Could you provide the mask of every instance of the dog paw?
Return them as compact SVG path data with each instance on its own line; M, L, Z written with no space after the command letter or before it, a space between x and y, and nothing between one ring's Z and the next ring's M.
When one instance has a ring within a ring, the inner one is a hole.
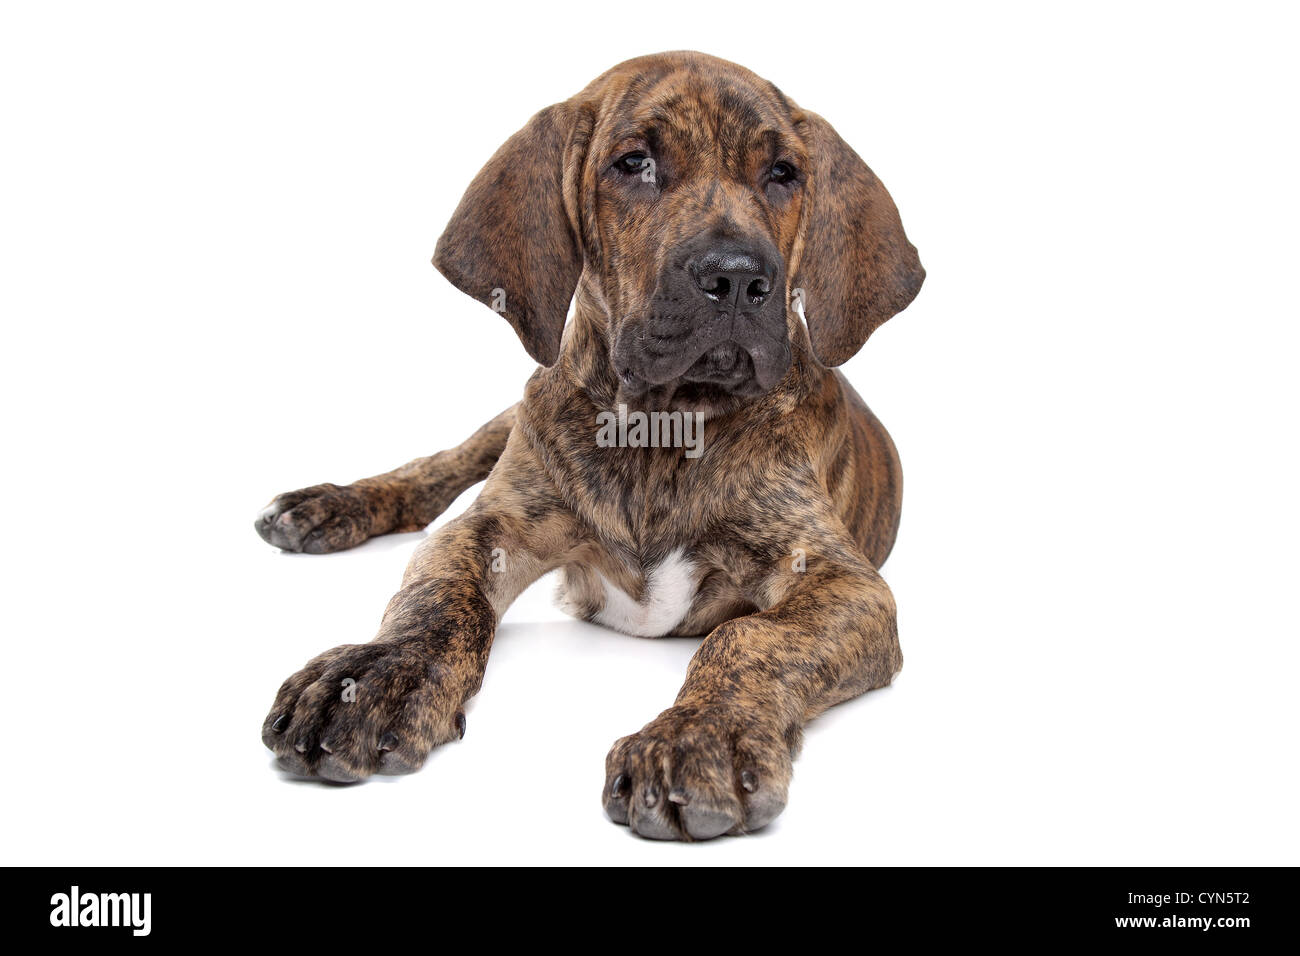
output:
M277 496L258 516L255 522L255 530L269 544L287 551L321 554L347 549L360 544L375 534L377 516L369 495L356 487L321 484Z
M680 706L669 709L637 733L616 741L607 758L603 800L605 811L613 822L624 824L643 837L665 840L704 840L728 833L737 834L757 830L772 821L785 807L791 771L791 747L780 733L732 710Z
M412 643L373 643L338 647L315 658L282 685L262 727L262 742L276 754L280 767L295 774L338 782L355 782L375 774L399 774L417 771L435 746L463 736L466 724L461 701L450 696L438 680L439 666Z

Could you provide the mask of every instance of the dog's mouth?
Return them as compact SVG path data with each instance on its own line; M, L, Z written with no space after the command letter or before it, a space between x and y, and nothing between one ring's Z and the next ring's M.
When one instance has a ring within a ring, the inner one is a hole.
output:
M613 356L622 396L662 406L681 408L694 401L707 410L715 411L767 392L783 378L791 363L790 344L781 314L736 318L729 315L714 316L702 323L692 316L669 316L661 313L646 323L629 324L618 337Z
M747 352L734 342L726 342L710 348L680 376L686 383L706 383L729 391L755 379L755 370L752 358Z
M688 409L720 412L767 391L783 376L789 362L788 351L774 361L763 361L769 357L760 352L757 364L753 354L737 342L725 341L710 346L692 362L687 358L677 358L675 362L655 361L653 356L639 371L625 365L620 372L621 393L626 397L639 399L642 404L667 409Z

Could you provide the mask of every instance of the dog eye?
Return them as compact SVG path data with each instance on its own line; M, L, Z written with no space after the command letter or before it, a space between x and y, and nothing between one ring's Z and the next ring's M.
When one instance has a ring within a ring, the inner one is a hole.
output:
M633 152L620 157L614 164L614 168L618 171L628 175L635 175L641 173L650 161L649 157L644 152Z
M785 162L778 162L772 166L769 172L769 178L771 182L779 184L787 184L793 182L797 177L797 171L792 164Z

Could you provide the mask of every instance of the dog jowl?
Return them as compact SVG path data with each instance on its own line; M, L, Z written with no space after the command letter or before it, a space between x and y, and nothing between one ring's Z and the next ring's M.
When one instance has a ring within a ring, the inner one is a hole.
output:
M896 538L901 500L901 467L888 433L837 370L880 324L912 302L925 275L884 186L830 125L745 69L702 54L674 52L631 60L605 73L568 101L544 109L503 145L469 186L438 244L433 263L453 284L507 320L538 365L520 400L457 447L349 485L320 484L276 497L257 519L258 532L276 547L319 554L351 547L375 535L424 528L470 485L487 478L475 505L420 544L373 640L325 651L284 682L263 725L263 739L287 771L337 782L416 770L434 747L465 735L464 702L479 689L498 620L517 595L545 573L558 572L562 606L581 618L642 636L699 635L704 637L673 705L608 751L602 801L609 817L645 837L690 840L755 830L782 811L804 723L835 703L889 683L901 665L892 595L878 573ZM669 441L631 441L633 415L658 423Z

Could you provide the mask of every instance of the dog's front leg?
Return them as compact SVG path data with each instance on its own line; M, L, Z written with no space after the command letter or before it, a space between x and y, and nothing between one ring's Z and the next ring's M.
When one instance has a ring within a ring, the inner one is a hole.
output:
M642 835L659 839L702 839L754 830L769 823L785 807L792 760L799 748L804 723L834 704L888 683L901 666L893 598L885 583L851 543L837 538L821 538L829 543L816 553L811 546L780 560L756 587L756 602L767 610L725 622L709 634L693 658L677 702L639 732L616 742L608 755L603 802L609 817Z
M392 471L341 486L326 482L276 496L259 515L254 525L259 535L271 545L287 551L324 554L354 547L377 535L420 530L430 524L466 489L487 477L503 453L516 419L517 405L510 407L478 430L459 446L410 462Z
M516 453L510 465L494 472L472 509L421 544L407 569L402 586L387 607L377 636L368 644L342 645L317 657L283 683L263 725L262 738L286 770L339 782L357 781L373 774L407 773L419 768L433 747L464 735L464 704L480 687L497 623L507 607L525 587L550 568L572 540L572 518L552 492L544 474L524 455Z

